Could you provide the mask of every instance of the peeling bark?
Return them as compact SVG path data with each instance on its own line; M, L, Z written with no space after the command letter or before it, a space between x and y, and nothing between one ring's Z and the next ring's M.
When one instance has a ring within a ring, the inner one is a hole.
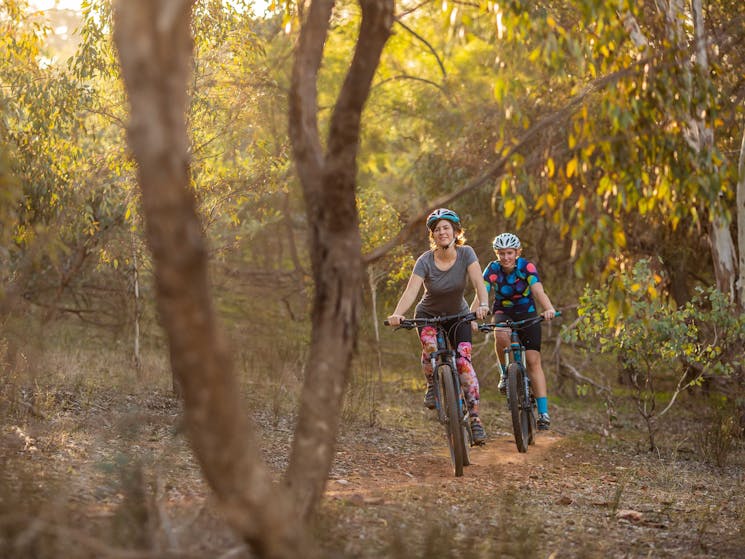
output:
M716 280L717 288L728 296L731 302L736 300L735 290L736 268L734 243L729 228L729 223L722 208L717 204L713 204L710 210L709 238ZM709 70L703 14L701 0L692 0L691 5L695 39L695 65L702 74L706 74ZM710 150L714 140L713 131L703 117L692 116L689 122L687 140L694 150L700 153ZM684 34L682 28L682 0L669 0L668 17L680 47L684 48ZM702 114L702 108L693 107L692 114L698 115Z

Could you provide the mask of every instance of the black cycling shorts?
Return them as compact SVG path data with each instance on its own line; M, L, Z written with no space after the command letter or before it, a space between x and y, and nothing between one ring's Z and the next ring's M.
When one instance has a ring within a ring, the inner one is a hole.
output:
M536 322L517 331L521 344L528 350L541 351L542 335L541 322ZM500 322L508 318L514 321L522 320L538 316L537 313L520 313L513 315L503 312L499 312L494 315L494 322Z

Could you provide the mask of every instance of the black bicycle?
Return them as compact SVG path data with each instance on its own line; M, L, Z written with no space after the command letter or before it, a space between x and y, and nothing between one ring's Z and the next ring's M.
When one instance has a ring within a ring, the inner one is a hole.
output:
M528 451L528 446L534 444L535 440L536 424L536 402L527 371L525 347L521 344L518 332L522 329L545 320L541 314L527 319L516 321L508 319L500 322L479 324L479 330L487 332L503 328L511 328L511 341L504 351L504 364L507 380L507 402L511 415L516 444L519 452L524 453ZM556 311L555 317L560 316L560 312Z
M429 326L436 328L437 349L429 355L432 364L437 416L439 421L444 425L454 471L457 478L463 475L463 467L470 464L469 447L480 443L474 442L471 430L470 417L456 365L457 351L452 348L444 325L452 321L456 325L461 322L468 322L476 320L475 312L431 318L402 319L398 328L410 329ZM390 325L386 319L385 324Z

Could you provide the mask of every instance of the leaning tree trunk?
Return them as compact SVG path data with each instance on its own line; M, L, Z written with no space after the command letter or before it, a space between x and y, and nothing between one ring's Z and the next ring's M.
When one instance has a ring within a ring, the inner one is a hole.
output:
M115 39L131 110L128 139L137 164L148 243L152 252L158 305L169 343L171 366L182 390L187 430L197 459L225 517L261 557L282 558L307 556L303 528L296 520L286 490L272 483L270 473L262 461L254 430L246 415L226 345L219 334L208 283L206 242L196 211L195 199L189 184L189 163L186 121L187 85L191 70L193 46L190 31L193 0L119 0L115 6Z
M332 462L340 412L357 337L360 288L363 277L360 234L355 194L356 178L356 159L359 143L361 115L383 47L389 36L393 20L394 0L360 0L362 18L358 40L351 64L332 114L325 154L320 141L317 118L317 79L334 2L330 0L313 0L302 24L293 69L290 96L289 129L297 171L302 185L310 229L309 246L315 287L312 314L312 336L296 432L286 479L306 519L319 503Z

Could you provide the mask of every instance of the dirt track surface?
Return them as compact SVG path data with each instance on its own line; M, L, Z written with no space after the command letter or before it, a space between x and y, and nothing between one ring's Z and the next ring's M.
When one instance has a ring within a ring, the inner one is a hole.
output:
M400 411L382 407L375 427L345 420L315 532L328 557L380 558L441 557L599 557L742 558L745 547L745 480L741 461L721 470L696 460L686 438L679 439L655 456L623 438L622 430L607 437L592 431L602 418L565 409L552 409L554 430L540 434L526 455L517 452L504 411L496 404L483 416L489 437L486 447L473 449L463 477L455 479L441 427L427 410ZM144 491L158 522L151 540L166 548L180 550L184 556L248 558L252 555L232 536L212 507L208 492L179 425L180 405L167 395L111 396L88 404L72 402L62 414L3 433L3 510L20 497L32 523L40 518L77 542L98 542L105 550L131 546L138 509L132 503ZM254 417L263 432L266 460L279 477L284 470L292 435L291 419L285 414L256 413ZM37 556L18 549L14 557ZM26 493L39 480L32 498ZM105 552L79 556L106 557ZM143 478L137 478L138 465L142 465Z
M544 460L544 456L549 449L560 438L550 435L539 435L535 445L531 446L529 453L519 453L511 436L502 436L491 438L485 446L471 448L470 453L470 465L464 468L464 479L455 480L452 466L444 437L440 440L434 440L431 452L416 455L400 456L383 453L360 449L347 462L364 461L366 465L352 465L351 474L345 478L331 479L326 494L332 498L353 494L358 494L365 498L375 498L376 493L395 493L397 489L415 484L435 483L452 480L465 482L495 480L507 469L524 467L528 464L536 464ZM349 452L339 450L337 463L345 463L344 458Z

